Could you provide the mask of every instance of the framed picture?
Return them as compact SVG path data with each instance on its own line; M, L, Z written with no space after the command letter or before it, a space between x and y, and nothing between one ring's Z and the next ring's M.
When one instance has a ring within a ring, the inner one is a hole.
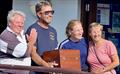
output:
M103 25L110 25L109 21L110 13L110 4L99 4L98 2L97 7L97 22L101 23Z

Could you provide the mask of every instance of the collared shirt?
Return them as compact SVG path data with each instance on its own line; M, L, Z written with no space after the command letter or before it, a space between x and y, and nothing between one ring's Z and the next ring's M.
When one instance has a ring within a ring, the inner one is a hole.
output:
M8 27L7 26L6 30L3 31L0 36L0 59L0 63L4 63L5 63L5 61L3 62L3 60L1 60L2 59L7 60L5 59L9 60L7 59L11 60L11 61L11 62L9 62L6 61L6 65L7 63L11 63L12 62L13 63L14 65L16 60L16 62L18 61L20 63L16 63L17 64L20 65L18 64L22 64L22 61L24 64L24 60L29 57L30 58L29 56L25 56L25 55L27 51L27 43L25 38L24 31L21 31L20 35L17 35L13 30ZM29 58L28 63L29 61L29 66L31 64L31 60ZM14 60L14 62L13 62L12 61L13 60Z

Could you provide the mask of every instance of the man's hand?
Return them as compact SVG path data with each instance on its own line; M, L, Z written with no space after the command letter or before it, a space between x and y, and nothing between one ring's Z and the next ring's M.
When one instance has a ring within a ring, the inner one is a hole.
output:
M36 50L35 44L37 39L37 34L36 29L32 28L34 29L31 29L30 35L25 35L27 36L28 46L28 53L31 54L31 52L37 51Z
M32 28L34 29L31 29L30 35L26 35L27 37L28 43L33 44L33 46L36 42L37 38L37 34L36 29Z
M55 67L53 66L58 66L58 62L57 64L54 60L54 62L50 62L48 63L51 68Z

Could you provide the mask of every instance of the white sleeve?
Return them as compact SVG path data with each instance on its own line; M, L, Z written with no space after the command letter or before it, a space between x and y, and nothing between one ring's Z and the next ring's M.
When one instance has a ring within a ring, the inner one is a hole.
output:
M0 51L4 52L5 54L7 51L7 49L8 43L7 43L4 41L0 39Z
M27 44L25 43L19 43L15 48L12 54L13 55L16 57L20 57L24 56L27 50Z

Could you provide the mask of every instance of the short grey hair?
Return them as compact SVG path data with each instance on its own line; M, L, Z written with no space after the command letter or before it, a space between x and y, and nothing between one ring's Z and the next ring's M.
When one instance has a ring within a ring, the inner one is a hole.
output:
M12 21L16 15L20 15L24 17L24 21L26 17L25 13L24 13L21 11L16 10L12 10L10 11L9 12L7 17L7 21L8 23Z

